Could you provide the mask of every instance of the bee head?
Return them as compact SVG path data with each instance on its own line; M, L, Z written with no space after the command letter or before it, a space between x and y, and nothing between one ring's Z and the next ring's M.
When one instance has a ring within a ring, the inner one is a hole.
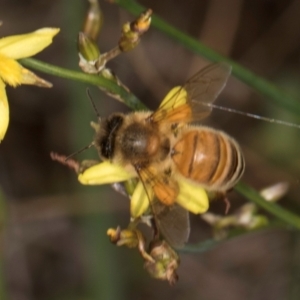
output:
M112 115L107 118L102 119L97 123L92 122L91 125L95 130L96 134L95 133L94 144L101 158L106 159L112 159L115 152L115 148L116 136L119 130L123 123L124 119L124 115L118 113Z

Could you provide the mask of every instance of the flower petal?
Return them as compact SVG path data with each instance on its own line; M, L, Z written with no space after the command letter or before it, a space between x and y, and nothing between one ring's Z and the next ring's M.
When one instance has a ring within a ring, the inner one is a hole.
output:
M7 37L0 39L0 53L5 55L11 58L16 59L24 58L32 56L41 51L45 48L52 43L52 38L58 33L60 29L56 28L43 28L27 34L17 35Z
M189 182L189 181L182 179L181 179L177 182L179 182L180 192L176 200L176 202L189 211L195 214L203 213L207 211L209 206L209 202L207 194L203 188L198 185Z
M21 83L24 84L33 85L46 88L51 88L53 84L39 77L34 73L27 69L22 67L22 73L21 71L22 76Z
M173 109L186 103L188 98L187 91L181 86L176 86L170 90L163 100L160 105L160 108L162 108L166 109L173 108Z
M149 205L149 201L153 199L149 199L143 184L140 180L137 185L131 198L130 208L131 216L131 217L136 218L140 216L148 209ZM150 194L149 197L153 198L153 192L151 196ZM148 193L150 192L149 190Z
M106 161L101 163L100 163L89 168L84 171L83 173L79 174L78 178L79 182L85 185L95 185L108 184L118 182L125 181L133 177L135 177L135 175L131 174L128 172L122 167L118 165Z
M10 85L15 87L16 86L21 84L22 82L22 67L19 63L12 59L0 53L0 78L5 82Z
M6 133L8 127L9 121L9 107L8 105L4 82L0 79L0 142L2 141Z

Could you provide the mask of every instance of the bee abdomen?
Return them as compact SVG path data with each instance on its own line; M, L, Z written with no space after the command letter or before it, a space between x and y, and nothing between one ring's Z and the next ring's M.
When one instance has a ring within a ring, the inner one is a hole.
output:
M187 131L174 147L172 153L173 160L178 170L183 176L203 185L206 188L210 190L225 191L231 188L235 185L242 175L244 170L244 160L240 149L238 145L233 139L221 132L206 128L200 128L193 130Z

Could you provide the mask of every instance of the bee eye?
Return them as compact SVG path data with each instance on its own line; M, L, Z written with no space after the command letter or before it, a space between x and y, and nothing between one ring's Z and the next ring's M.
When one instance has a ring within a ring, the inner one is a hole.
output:
M114 143L108 139L104 139L101 143L100 145L101 149L101 155L106 158L109 159L112 157L114 147Z
M117 134L123 123L124 117L125 116L118 114L114 114L116 115L113 115L109 118L101 122L101 130L96 131L95 144L96 148L98 148L99 154L102 158L107 159L111 159L113 156L115 152L115 143Z

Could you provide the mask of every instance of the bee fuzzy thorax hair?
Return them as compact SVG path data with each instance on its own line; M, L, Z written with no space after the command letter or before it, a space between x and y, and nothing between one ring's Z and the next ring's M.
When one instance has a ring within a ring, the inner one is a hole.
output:
M95 140L94 142L101 158L105 160L110 160L121 165L132 164L146 164L149 159L154 160L162 158L161 156L165 156L169 153L170 147L168 139L162 137L159 130L155 124L150 124L148 120L152 112L136 112L125 115L119 113L113 114L107 118L102 120L99 125L93 126L96 131Z

